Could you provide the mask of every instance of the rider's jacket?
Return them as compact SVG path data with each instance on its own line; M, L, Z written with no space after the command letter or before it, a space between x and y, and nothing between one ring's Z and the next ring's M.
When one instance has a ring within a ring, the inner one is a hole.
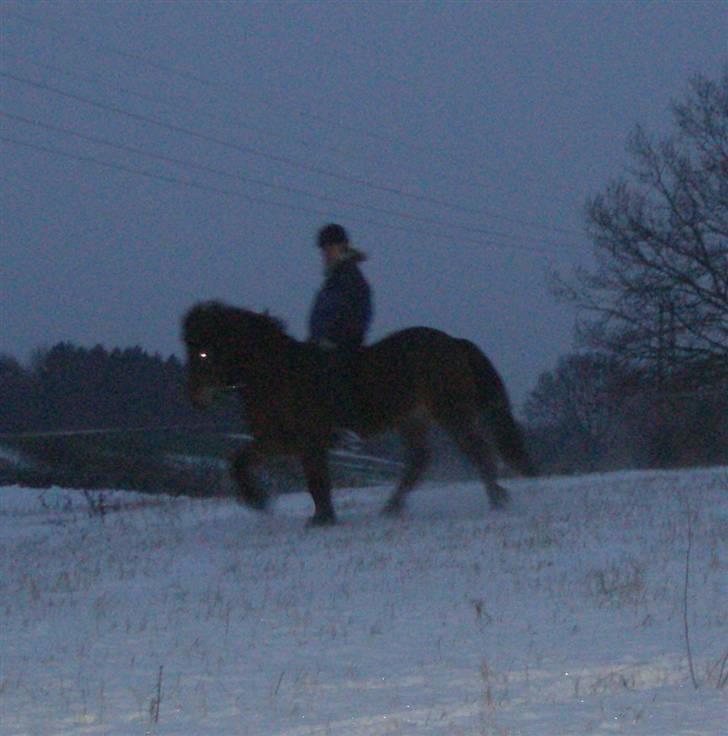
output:
M324 346L355 350L362 345L372 318L372 305L371 290L358 265L365 259L364 254L352 248L347 252L342 260L332 266L327 272L324 283L314 299L309 318L309 340Z

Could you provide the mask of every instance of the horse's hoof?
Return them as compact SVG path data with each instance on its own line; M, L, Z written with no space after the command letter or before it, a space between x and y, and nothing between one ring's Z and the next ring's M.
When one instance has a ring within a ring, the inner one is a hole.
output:
M398 500L391 500L386 503L381 512L382 516L396 517L400 516L403 512L404 506L402 502Z
M331 526L336 523L336 515L332 512L326 512L328 513L315 514L308 520L306 526L309 528Z
M264 495L256 495L254 496L238 496L238 502L250 509L262 512L268 510L269 501L268 497Z
M489 493L489 497L491 509L496 510L500 510L506 508L510 502L510 496L507 490L499 486Z

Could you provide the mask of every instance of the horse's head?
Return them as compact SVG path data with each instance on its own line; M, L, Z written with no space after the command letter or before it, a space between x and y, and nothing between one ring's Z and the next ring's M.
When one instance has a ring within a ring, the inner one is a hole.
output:
M237 386L244 382L246 372L258 358L262 350L268 348L271 336L280 336L285 334L280 323L268 316L228 306L220 302L204 302L193 307L184 318L182 336L187 352L188 391L193 404L199 408L206 408L211 404L217 391Z
M224 317L226 308L222 303L208 302L194 306L186 315L183 321L182 336L186 348L188 389L191 401L198 408L206 408L211 404L216 391L225 388L229 385L228 362L226 355L224 333L225 321Z

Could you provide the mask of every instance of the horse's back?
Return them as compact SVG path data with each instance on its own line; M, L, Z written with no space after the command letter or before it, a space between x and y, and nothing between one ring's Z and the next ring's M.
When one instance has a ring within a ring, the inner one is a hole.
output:
M447 348L452 349L455 338L440 330L433 328L421 326L415 326L396 331L363 349L365 353L394 352L410 349L421 349L430 350L434 348Z
M415 384L424 389L432 399L450 406L463 402L481 401L477 397L488 396L492 402L497 398L499 402L508 405L506 389L496 369L486 355L470 340L454 337L440 330L428 327L412 327L395 332L364 349L360 366L364 375L370 380L385 379L392 385L406 391Z
M423 388L426 384L430 387L428 393L441 392L444 386L457 384L463 380L473 381L466 351L463 348L463 341L437 329L426 327L411 327L393 333L363 349L359 364L361 373L366 382L388 384L387 393L398 390L408 393L417 385Z

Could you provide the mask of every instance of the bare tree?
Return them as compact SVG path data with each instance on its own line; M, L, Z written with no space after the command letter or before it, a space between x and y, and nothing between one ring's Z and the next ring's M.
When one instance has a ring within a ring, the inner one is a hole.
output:
M556 290L583 310L578 333L583 345L605 351L648 370L659 383L678 374L697 376L700 383L725 381L728 374L728 65L716 81L700 75L692 80L686 99L673 105L674 134L659 141L639 127L630 138L628 150L634 165L625 177L613 182L587 204L588 231L595 245L596 268L578 271L569 279L560 281Z
M602 354L571 354L560 359L555 370L543 373L528 398L524 408L530 426L543 435L547 435L560 446L560 453L566 455L569 463L588 468L597 467L610 453L621 429L623 400L630 395L632 377L626 374L612 357Z

